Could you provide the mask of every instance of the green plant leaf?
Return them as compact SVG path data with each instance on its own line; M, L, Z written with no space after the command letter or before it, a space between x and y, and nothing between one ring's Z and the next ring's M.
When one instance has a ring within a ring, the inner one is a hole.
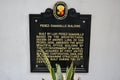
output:
M40 48L40 49L43 54L43 60L42 58L43 61L46 65L51 72L51 70L52 67L49 60L46 54L43 49Z
M71 79L72 80L74 80L74 75L76 70L76 66L74 69L73 67L73 73Z
M42 48L40 48L40 49L43 54L43 59L41 56L41 60L42 59L44 63L47 67L52 77L52 80L56 80L55 73L54 69L53 69L49 60L46 54Z
M54 68L51 68L52 73L51 71L52 77L53 78L51 79L56 80L55 72Z
M69 68L67 66L66 71L66 76L67 78Z
M45 80L43 77L42 80Z
M74 77L74 73L73 62L72 62L70 67L69 70L67 70L66 74L67 72L66 76L66 80L73 80L72 77L73 75Z
M56 70L57 68L56 75L56 80L63 80L63 76L61 70L61 68L59 64L56 64Z

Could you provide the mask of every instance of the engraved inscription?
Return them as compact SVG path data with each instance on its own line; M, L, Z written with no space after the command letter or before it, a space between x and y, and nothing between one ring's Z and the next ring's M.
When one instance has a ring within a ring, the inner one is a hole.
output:
M61 32L57 32L53 33L49 32L45 33L47 32L39 32L36 36L36 50L37 48L36 53L37 53L36 58L37 56L36 61L36 63L43 63L43 62L40 57L43 57L40 51L40 46L47 54L48 58L52 61L67 61L71 60L75 61L79 61L83 59L83 54L84 38L84 33L71 33Z

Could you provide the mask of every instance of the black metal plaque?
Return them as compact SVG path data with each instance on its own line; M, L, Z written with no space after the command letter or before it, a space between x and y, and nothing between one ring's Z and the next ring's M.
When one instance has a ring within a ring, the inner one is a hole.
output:
M42 52L41 54L40 48L41 48L46 52L49 59L54 68L56 63L60 64L62 68L62 72L65 72L66 67L70 65L73 60L76 67L76 72L87 73L88 71L89 59L89 55L90 37L90 31L91 19L91 15L88 15L77 13L75 9L74 8L68 9L67 8L66 4L62 2L63 3L55 4L55 5L54 9L49 9L51 8L46 9L46 11L40 14L31 14L29 15L30 31L30 50L31 68L31 72L48 72L48 70L40 58L41 56L42 58ZM59 6L61 10L62 8L63 10L64 11L59 11Z

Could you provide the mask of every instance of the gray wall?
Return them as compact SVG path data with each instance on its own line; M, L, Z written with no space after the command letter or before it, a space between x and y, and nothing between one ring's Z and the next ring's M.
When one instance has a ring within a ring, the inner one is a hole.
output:
M29 21L28 14L33 13L38 14L45 11L46 8L52 8L54 4L58 0L0 0L0 80L41 80L42 77L46 78L46 80L52 80L49 78L51 78L49 74L48 73L42 74L44 73L30 73L30 61L29 40ZM80 73L75 75L75 80L80 75L82 80L120 80L120 57L120 43L119 45L120 37L120 0L64 0L68 5L69 8L74 8L79 12L83 14L92 14L91 36L90 55L90 60L89 73Z

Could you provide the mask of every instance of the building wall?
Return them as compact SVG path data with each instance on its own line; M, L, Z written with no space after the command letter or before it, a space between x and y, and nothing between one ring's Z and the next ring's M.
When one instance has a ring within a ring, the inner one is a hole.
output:
M49 78L51 78L49 74L47 73L31 73L30 70L30 61L29 40L29 14L38 14L45 11L46 8L53 8L53 5L59 0L0 0L0 80L41 80L42 77L47 79L45 80L52 80ZM75 79L77 80L77 77L80 76L82 80L120 80L120 57L120 43L119 45L120 37L120 0L64 0L64 2L66 2L68 6L68 8L75 8L77 12L79 12L82 14L92 14L91 34L90 51L90 52L89 73L76 73L75 75Z

